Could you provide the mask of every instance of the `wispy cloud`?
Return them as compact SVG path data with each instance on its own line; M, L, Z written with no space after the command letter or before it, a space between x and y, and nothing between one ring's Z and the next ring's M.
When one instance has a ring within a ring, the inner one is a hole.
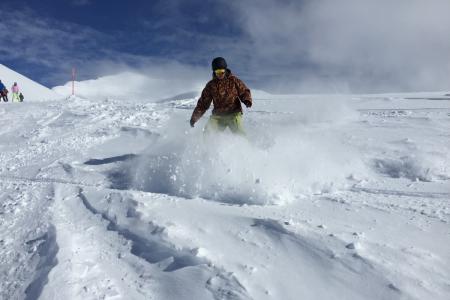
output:
M119 37L103 33L88 27L62 21L39 18L33 11L26 9L21 11L14 11L4 16L0 25L0 40L7 42L0 44L0 61L15 61L19 66L22 61L27 68L34 66L41 70L46 70L36 79L42 82L51 85L64 83L70 80L70 71L73 66L77 67L79 79L88 79L100 76L133 70L137 72L150 74L152 77L158 74L167 78L171 76L185 76L190 78L200 76L193 67L191 75L186 74L186 69L184 65L162 57L131 54L116 49L123 47Z
M107 57L112 54L104 46L113 43L112 39L108 36L102 33L89 28L69 23L41 18L28 8L20 11L11 10L9 13L2 16L2 23L0 23L0 39L6 43L0 43L0 59L19 62L25 62L31 65L42 66L49 70L51 74L43 74L42 81L48 81L54 76L60 76L64 69L70 70L71 65L83 64L85 62Z

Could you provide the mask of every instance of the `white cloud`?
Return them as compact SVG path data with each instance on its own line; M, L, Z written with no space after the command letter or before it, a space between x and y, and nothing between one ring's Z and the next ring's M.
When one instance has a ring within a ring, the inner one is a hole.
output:
M289 78L319 82L323 85L339 84L344 86L348 83L352 89L360 90L383 89L439 89L450 88L448 77L450 73L450 19L448 15L450 8L450 1L444 0L423 1L419 0L400 0L396 1L382 0L344 0L286 1L263 0L259 1L244 1L234 2L242 27L253 44L252 66L262 66L269 72L277 72L292 85L296 85Z

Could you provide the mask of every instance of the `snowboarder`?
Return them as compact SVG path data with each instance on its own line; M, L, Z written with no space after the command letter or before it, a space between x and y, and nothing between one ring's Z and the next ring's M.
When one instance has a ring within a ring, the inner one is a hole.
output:
M212 62L213 78L205 86L190 119L190 124L193 128L195 124L209 108L212 102L214 107L212 113L204 131L208 133L214 130L219 131L224 131L227 127L234 133L245 135L242 125L242 110L241 101L249 109L252 105L252 100L251 93L248 87L227 68L227 64L224 58L220 57L215 57Z
M18 84L17 86L17 82L14 82L13 86L11 88L12 93L12 97L11 101L14 102L16 99L18 103L19 101L20 103L19 90L20 90Z
M0 97L2 98L4 102L8 102L8 95L7 97L8 91L5 86L0 79Z

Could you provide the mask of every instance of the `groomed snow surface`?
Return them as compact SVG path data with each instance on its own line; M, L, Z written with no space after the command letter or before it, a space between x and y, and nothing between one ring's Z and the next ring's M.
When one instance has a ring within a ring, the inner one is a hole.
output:
M0 103L0 299L351 299L450 299L450 97L444 93L425 93L405 95L279 96L260 93L244 116L247 139L226 133L206 137L202 131L209 113L191 130L188 120L196 101L192 98L156 102L97 97L87 99L79 97L47 102Z

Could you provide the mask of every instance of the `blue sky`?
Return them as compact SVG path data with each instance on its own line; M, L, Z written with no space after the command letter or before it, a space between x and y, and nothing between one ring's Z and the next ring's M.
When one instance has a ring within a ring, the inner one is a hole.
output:
M11 68L48 86L62 85L69 80L71 66L77 66L79 80L131 70L147 73L174 63L205 72L205 79L210 75L210 60L216 56L224 56L229 63L230 68L253 87L281 93L298 92L366 92L450 89L449 77L450 69L450 22L448 15L450 0L400 0L396 1L380 0L240 0L147 1L141 0L120 1L116 0L2 0L0 26L0 62ZM172 66L169 76L177 76L177 68Z
M2 2L2 11L6 6L7 16L2 18L6 26L1 27L2 34L8 42L0 47L1 62L21 72L40 79L44 83L51 85L61 83L59 77L64 69L70 69L71 64L78 67L81 79L97 75L94 68L88 64L104 60L137 67L144 60L177 60L184 63L192 64L207 65L213 52L220 53L221 41L229 44L231 40L241 37L240 29L225 21L230 10L219 1L149 1L67 0L55 1L45 0L35 1L7 0ZM206 56L208 50L211 54Z

